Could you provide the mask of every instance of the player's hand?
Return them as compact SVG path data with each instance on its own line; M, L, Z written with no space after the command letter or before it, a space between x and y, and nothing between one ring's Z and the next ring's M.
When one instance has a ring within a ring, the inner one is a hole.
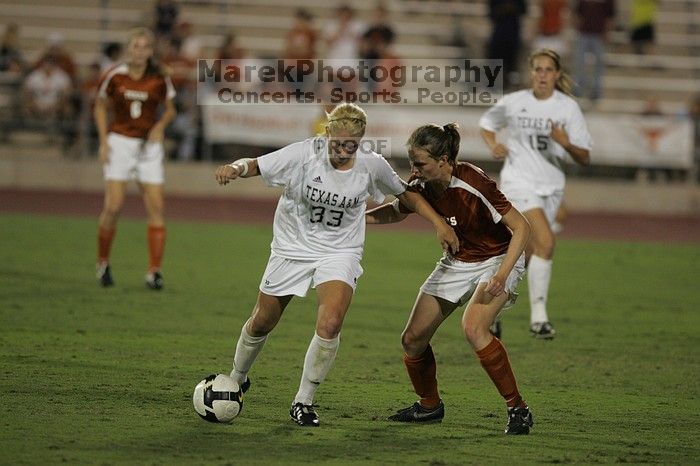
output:
M237 169L229 165L222 165L217 168L215 172L215 178L219 185L225 185L234 180L240 175Z
M106 142L104 143L100 143L98 151L98 158L101 164L105 164L109 162L109 146Z
M560 145L565 148L570 145L570 141L567 133L563 125L552 122L551 127L550 138L552 139Z
M499 143L492 147L491 152L491 156L496 160L503 160L508 154L508 148L504 145Z
M496 273L486 284L485 291L494 296L498 296L502 294L505 290L505 279Z
M164 130L161 126L157 125L155 125L150 130L147 138L148 142L160 143L163 142L164 138Z
M456 254L459 249L459 240L452 227L451 227L445 223L442 227L438 229L437 233L441 246L444 251L450 254Z

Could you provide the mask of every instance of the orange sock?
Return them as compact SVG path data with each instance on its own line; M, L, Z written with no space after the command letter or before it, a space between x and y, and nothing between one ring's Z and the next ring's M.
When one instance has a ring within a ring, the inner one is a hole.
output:
M405 354L403 359L415 391L421 398L420 404L426 408L433 408L437 406L440 400L436 377L436 363L432 349L429 344L427 348L419 357L412 358Z
M166 234L165 226L156 227L149 224L147 233L149 249L149 271L155 271L160 269L162 258L163 257Z
M109 260L110 252L113 240L116 232L116 228L110 229L106 229L100 226L98 229L98 257L97 259L98 263L108 262Z
M499 339L494 337L488 345L476 353L480 360L481 364L495 385L501 395L506 401L507 407L525 407L526 405L518 391L517 384L509 360L506 350Z

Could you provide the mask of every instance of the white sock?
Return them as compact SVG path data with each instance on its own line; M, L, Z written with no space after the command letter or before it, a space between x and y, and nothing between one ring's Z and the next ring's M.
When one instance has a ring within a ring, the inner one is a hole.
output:
M254 337L249 334L246 329L248 321L242 327L240 338L237 343L233 364L233 368L230 377L240 385L245 382L248 373L257 356L262 349L266 340L267 335L260 337Z
M548 260L532 254L529 261L527 277L528 281L529 296L531 311L531 323L542 322L550 321L547 314L547 300L552 267L552 260Z
M304 366L298 393L295 396L294 403L300 402L305 405L312 405L315 394L320 384L326 377L333 363L337 353L339 345L339 336L329 340L322 338L315 334L311 341L306 354L304 362Z

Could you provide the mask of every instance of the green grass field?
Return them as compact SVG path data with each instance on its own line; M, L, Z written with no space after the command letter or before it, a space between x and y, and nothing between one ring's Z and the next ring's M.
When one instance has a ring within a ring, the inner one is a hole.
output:
M165 265L166 290L158 294L142 287L146 256L145 223L122 220L112 253L116 287L100 290L93 277L95 219L0 215L0 464L299 464L309 462L331 464L422 464L426 465L552 463L697 463L700 456L695 425L700 408L700 326L699 245L563 241L558 246L549 309L559 334L553 342L535 341L528 336L527 288L522 283L520 302L504 316L504 339L522 391L533 411L536 424L530 436L506 438L504 404L464 340L456 314L445 323L433 341L446 416L443 424L423 426L394 425L383 418L415 400L401 360L400 336L418 287L432 268L439 251L432 235L369 230L364 265L365 270L342 333L342 344L333 370L317 395L322 427L301 429L289 420L287 410L297 388L306 346L314 331L315 295L293 301L250 374L254 385L246 396L243 412L231 425L213 425L200 420L192 410L191 393L197 381L212 372L228 373L240 327L250 312L268 253L271 228L170 223Z

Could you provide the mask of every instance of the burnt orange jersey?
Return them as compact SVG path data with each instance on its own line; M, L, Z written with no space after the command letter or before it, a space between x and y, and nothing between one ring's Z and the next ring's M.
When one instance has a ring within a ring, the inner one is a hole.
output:
M121 64L107 72L100 85L98 93L99 97L109 99L112 103L114 115L109 130L125 136L144 139L157 121L159 106L167 100L175 98L175 90L169 77L165 77L158 75L145 75L136 81L128 75L128 65Z
M453 257L464 262L480 262L495 256L506 253L512 234L500 219L512 208L511 204L497 188L496 183L477 167L468 163L458 163L453 169L450 185L444 191L431 183L422 182L413 176L409 180L409 190L420 193L437 212L446 219L447 223L453 227L459 240L459 252ZM408 209L400 205L401 212L408 213Z

